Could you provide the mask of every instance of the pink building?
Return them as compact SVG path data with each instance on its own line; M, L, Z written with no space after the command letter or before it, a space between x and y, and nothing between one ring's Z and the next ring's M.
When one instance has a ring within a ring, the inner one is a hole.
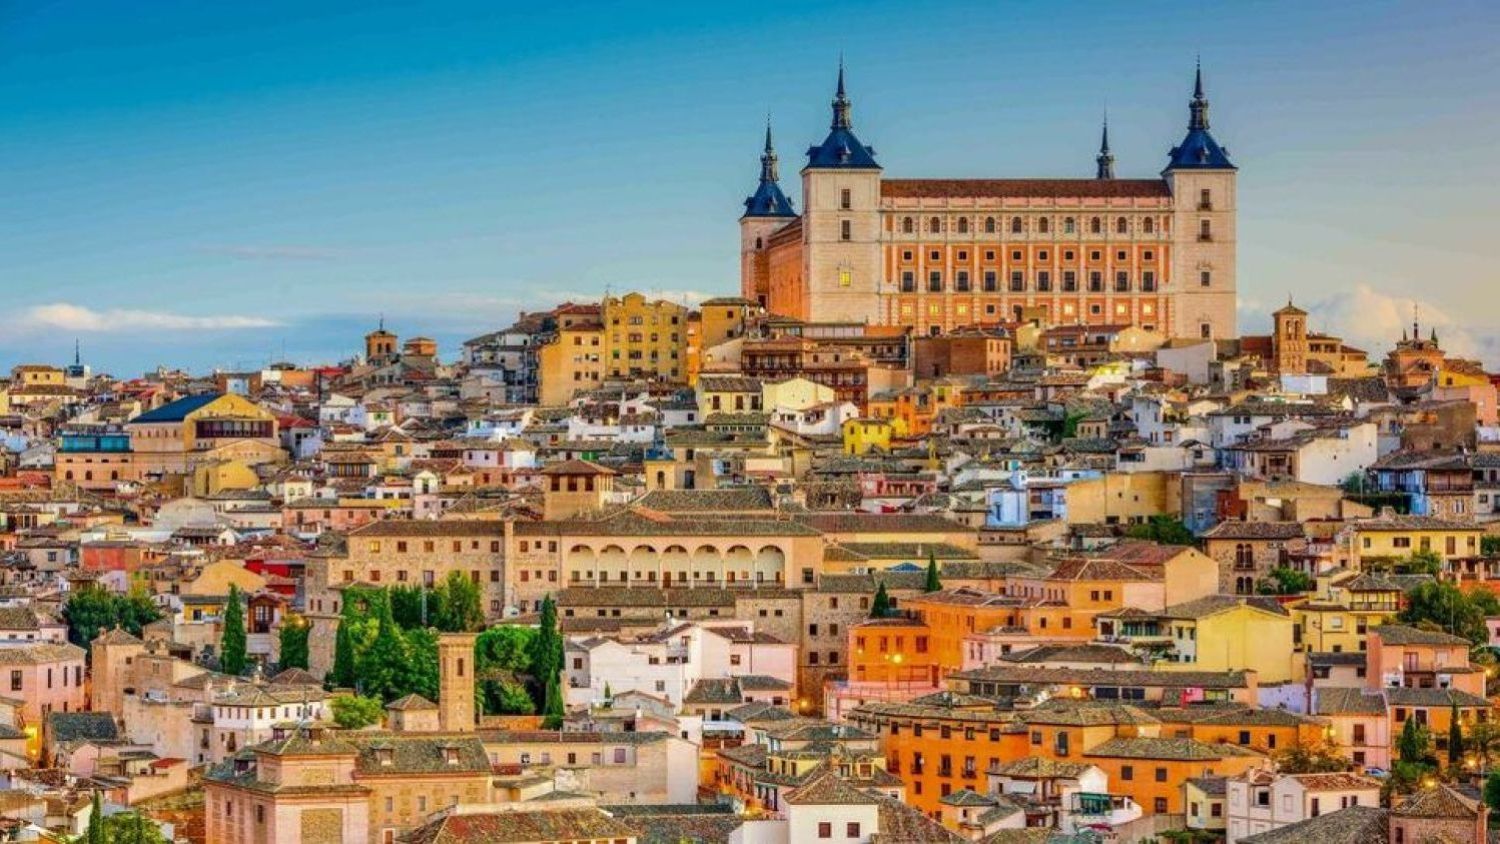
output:
M1481 697L1485 696L1485 673L1472 669L1469 660L1470 642L1466 639L1437 631L1430 631L1402 625L1383 625L1369 630L1366 683L1369 688L1451 688Z
M37 644L0 648L0 695L20 702L18 727L27 733L29 751L34 755L40 750L41 726L49 712L79 712L87 707L87 694L84 675L85 651L77 646L66 644Z

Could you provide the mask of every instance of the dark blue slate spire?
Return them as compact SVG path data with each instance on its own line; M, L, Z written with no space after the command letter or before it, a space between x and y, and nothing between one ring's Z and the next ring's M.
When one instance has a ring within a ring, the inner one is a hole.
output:
M779 186L779 176L778 157L774 149L770 122L768 118L766 128L764 149L761 159L761 171L758 188L754 194L745 200L745 217L796 217L791 201L785 195Z
M1193 99L1189 102L1190 116L1187 134L1183 142L1169 151L1169 163L1166 169L1238 169L1228 160L1228 151L1219 145L1209 132L1209 102L1205 94L1200 62L1196 69Z
M1100 151L1096 158L1096 179L1114 179L1114 157L1110 149L1109 141L1107 113L1103 123Z
M811 147L808 151L808 169L881 169L874 159L874 150L861 143L852 132L852 104L846 94L843 62L841 57L839 67L835 98L832 103L832 120L830 133L821 145Z

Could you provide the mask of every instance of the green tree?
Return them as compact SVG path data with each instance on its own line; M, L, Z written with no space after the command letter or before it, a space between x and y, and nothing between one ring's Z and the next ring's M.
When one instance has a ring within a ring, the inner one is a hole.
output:
M1488 643L1488 634L1484 611L1479 603L1465 594L1454 584L1444 581L1421 583L1408 592L1408 604L1398 617L1405 623L1414 625L1427 622L1454 635L1467 638L1477 646Z
M85 844L107 844L106 832L103 818L101 797L99 791L95 790L93 793L88 824L84 834Z
M1411 554L1406 560L1397 563L1396 567L1400 572L1410 574L1424 574L1436 577L1443 569L1443 559L1437 552L1430 549L1419 549Z
M476 582L459 571L453 571L446 577L439 590L442 594L440 614L428 617L433 618L432 625L445 632L467 632L482 629L485 620L480 589Z
M333 666L326 680L330 688L353 688L358 681L357 658L355 636L352 619L345 615L340 621L336 634Z
M1124 534L1129 538L1156 542L1160 544L1190 546L1195 544L1195 539L1192 533L1179 518L1166 515L1150 516L1146 522L1129 526Z
M883 581L878 586L873 598L869 617L873 619L887 618L891 613L891 601Z
M279 633L279 665L281 669L298 668L306 670L309 666L309 644L310 626L302 616L293 614L283 617Z
M565 712L560 687L558 675L554 674L547 677L543 709L542 710L543 720L542 725L543 729L552 730L561 729Z
M498 714L517 715L531 715L536 711L535 704L523 685L516 683L503 682L498 684L498 694L494 709Z
M1492 816L1500 812L1500 770L1488 773L1483 789L1484 802L1489 808Z
M1262 594L1279 595L1294 595L1312 591L1315 587L1315 583L1312 577L1301 571L1285 566L1277 566L1270 571L1267 576L1261 580L1258 589Z
M538 631L533 643L530 664L531 674L541 692L540 707L545 715L549 703L546 698L548 685L556 681L563 665L563 642L558 626L556 603L550 595L543 600Z
M333 697L329 703L334 723L340 728L353 730L360 729L380 723L383 717L383 704L379 699L367 696L345 694Z
M942 587L934 549L929 549L928 556L928 562L924 584L924 592L930 593L940 591Z
M1427 760L1430 737L1428 730L1417 723L1415 718L1408 718L1398 739L1397 746L1399 760L1411 764L1423 764Z
M423 617L423 589L419 587L405 586L396 586L389 589L389 594L393 617L399 626L406 630L427 626Z
M1480 544L1481 554L1486 557L1495 556L1500 556L1500 535L1485 535L1481 537Z
M1354 471L1349 474L1342 479L1339 485L1343 492L1351 494L1355 494L1364 493L1366 486L1366 477L1364 472Z
M403 634L408 660L399 686L395 693L397 697L414 692L434 701L439 697L438 638L436 631L431 628L419 628L407 631Z
M64 606L63 614L68 626L69 639L74 644L87 650L92 640L98 637L105 629L112 628L119 620L117 598L95 583L71 593Z
M137 584L126 595L117 595L96 584L91 584L72 593L64 605L63 615L68 627L69 641L87 650L93 640L106 630L117 626L133 635L140 636L144 626L161 618L161 613L144 589Z
M360 692L388 702L409 692L412 665L405 637L392 616L388 596L383 592L372 596L370 603L374 610L377 626L375 637L357 660Z
M1352 765L1333 743L1317 742L1308 743L1297 742L1290 747L1274 755L1277 771L1284 773L1296 774L1307 773L1327 773L1347 771Z
M158 824L148 819L139 811L117 813L103 819L103 839L111 844L168 844Z
M1451 708L1451 715L1448 739L1447 755L1449 766L1458 766L1462 761L1465 750L1465 741L1460 720L1460 711L1455 703Z
M223 629L221 635L220 666L224 673L234 676L243 675L247 668L247 648L244 607L241 593L236 585L231 584L223 615Z

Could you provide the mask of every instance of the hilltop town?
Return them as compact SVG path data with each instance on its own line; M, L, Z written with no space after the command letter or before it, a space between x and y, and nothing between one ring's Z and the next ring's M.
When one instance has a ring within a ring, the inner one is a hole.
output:
M1500 787L1500 677L1500 375L1450 352L1420 317L1380 349L1311 330L1309 314L1290 300L1263 325L1236 327L1236 166L1212 132L1203 75L1192 80L1187 127L1158 177L1118 180L1106 127L1091 179L890 179L853 127L852 98L840 68L827 138L808 150L798 209L784 191L771 130L740 223L740 287L688 305L629 291L526 313L448 350L413 325L379 322L337 362L278 362L253 371L97 373L82 360L15 364L0 392L0 685L0 838L9 841L440 844L910 842L1486 842Z

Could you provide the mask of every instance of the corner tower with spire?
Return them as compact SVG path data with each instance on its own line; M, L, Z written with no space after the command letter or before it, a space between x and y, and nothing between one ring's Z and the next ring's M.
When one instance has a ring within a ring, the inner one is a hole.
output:
M768 246L771 234L797 221L797 215L791 201L784 193L779 183L779 160L774 148L771 125L768 117L766 126L759 181L755 192L744 200L745 211L740 220L741 244L741 297L764 308L770 304L769 258Z
M802 319L814 313L821 320L869 322L879 313L879 290L883 281L880 217L882 171L873 151L855 135L852 118L852 102L846 90L845 67L840 59L830 129L823 142L808 149L808 160L801 173L803 190L803 253L802 282L804 289Z
M1179 337L1222 338L1237 336L1236 314L1237 266L1236 236L1237 168L1230 162L1228 148L1221 146L1210 132L1209 105L1200 62L1196 67L1186 135L1168 154L1168 162L1162 173L1173 199L1173 227L1175 246L1171 256L1172 268L1171 277L1178 286L1173 331Z

